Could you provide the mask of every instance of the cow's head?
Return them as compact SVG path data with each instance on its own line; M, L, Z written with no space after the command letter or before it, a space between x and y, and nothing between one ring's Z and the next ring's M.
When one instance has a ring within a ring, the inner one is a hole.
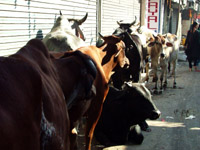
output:
M152 98L150 92L145 86L144 84L139 83L135 83L130 85L126 85L126 99L123 100L127 102L123 102L127 104L127 115L131 117L129 118L132 122L134 124L138 124L138 123L147 119L149 119L154 120L159 118L161 114L161 113L157 108L152 100Z
M160 34L156 35L161 39L162 44L168 46L168 47L172 47L173 46L172 42L175 40L177 40L177 39L176 35L175 37L167 34L162 35Z
M119 65L122 69L125 65L129 65L129 61L125 54L125 45L121 38L118 37L113 35L109 36L102 36L99 32L100 37L104 40L104 43L101 45L103 45L107 44L106 49L105 47L104 51L107 51L107 55L103 58L102 65L103 65L109 61L109 57L113 55L114 57L115 65L119 64Z
M148 45L146 46L151 47L151 49L149 53L151 57L151 59L155 58L159 58L159 56L164 57L165 53L164 55L163 46L164 42L162 38L159 36L153 36L153 38L150 38L148 42Z
M136 23L137 17L135 17L135 20L131 23L120 23L118 20L117 23L119 26L119 28L123 30L129 32L127 33L131 33L132 32L131 27L132 26ZM117 29L116 28L116 30L117 30Z
M88 14L87 12L86 15L81 19L71 19L65 18L65 17L60 10L60 15L57 19L55 24L54 27L59 26L60 26L69 31L72 31L72 33L74 32L75 35L85 41L85 38L83 33L79 26L86 21ZM73 31L74 29L76 31Z
M132 38L130 33L126 31L122 30L124 29L118 28L113 32L113 36L114 35L121 38L125 44L126 46L126 52L127 52L134 47L136 47L136 45L133 39Z

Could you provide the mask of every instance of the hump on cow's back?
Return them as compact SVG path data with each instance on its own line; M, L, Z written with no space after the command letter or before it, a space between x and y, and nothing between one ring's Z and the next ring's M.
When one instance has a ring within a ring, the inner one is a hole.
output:
M37 39L32 39L29 41L28 42L26 45L33 47L34 47L41 52L47 57L49 57L50 56L47 48L41 40Z

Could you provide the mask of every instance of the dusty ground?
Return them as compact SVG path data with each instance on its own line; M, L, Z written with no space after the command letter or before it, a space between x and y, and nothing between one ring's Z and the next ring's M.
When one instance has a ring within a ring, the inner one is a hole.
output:
M149 125L152 130L151 132L143 132L144 136L144 142L140 145L124 145L104 148L96 143L95 138L93 141L92 150L102 150L100 149L109 150L200 150L200 107L200 72L194 72L196 71L188 72L188 63L184 61L180 61L182 62L178 62L177 69L177 89L170 88L172 87L172 78L169 78L168 87L162 94L158 95L153 95L153 100L158 108L162 113L161 117L157 121L152 121L148 120ZM83 137L79 137L81 146L84 150ZM151 82L147 84L147 87L151 88L152 84Z

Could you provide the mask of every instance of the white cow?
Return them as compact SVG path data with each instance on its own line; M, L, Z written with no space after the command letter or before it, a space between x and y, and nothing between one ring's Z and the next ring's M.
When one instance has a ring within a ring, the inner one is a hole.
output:
M164 57L161 57L160 60L160 66L162 69L161 76L160 81L161 79L161 87L162 87L162 83L164 78L164 84L163 86L166 87L167 85L167 80L168 70L170 73L170 68L172 63L172 73L171 73L174 79L173 83L173 87L176 88L176 67L178 58L178 54L179 50L180 42L175 34L168 33L164 35L159 35L161 38L165 40L165 44L164 42L163 47Z
M86 43L84 41L84 36L80 28L79 27L87 18L87 14L81 19L80 20L72 19L67 19L61 12L60 15L57 19L53 27L49 33L47 34L43 40L44 43L50 51L54 51L58 52L65 51L74 50L80 47L85 46L86 46ZM74 22L73 23L71 26L70 22ZM77 33L74 33L73 29L75 29L75 32ZM80 35L80 39L79 37Z

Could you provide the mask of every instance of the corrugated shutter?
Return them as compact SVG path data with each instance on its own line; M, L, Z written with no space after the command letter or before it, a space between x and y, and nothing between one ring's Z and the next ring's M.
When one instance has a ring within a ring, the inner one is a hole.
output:
M173 9L172 22L172 33L175 34L176 32L177 25L178 15L178 9Z
M104 35L109 35L113 33L113 32L118 26L116 22L122 20L127 23L131 23L135 18L135 15L137 18L139 22L140 16L140 2L139 4L138 0L103 0L102 3L102 13L101 22L102 20L101 29L101 33Z
M96 41L96 28L97 24L96 17L96 10L97 4L96 0L58 0L54 1L44 0L33 0L29 1L21 0L0 0L0 56L4 55L8 55L14 53L27 43L27 41L39 35L39 37L45 36L49 32L53 25L56 19L59 14L59 10L61 10L63 15L67 16L69 18L74 18L81 19L88 11L88 17L85 23L80 26L83 30L86 39L86 43L90 44L94 44Z

